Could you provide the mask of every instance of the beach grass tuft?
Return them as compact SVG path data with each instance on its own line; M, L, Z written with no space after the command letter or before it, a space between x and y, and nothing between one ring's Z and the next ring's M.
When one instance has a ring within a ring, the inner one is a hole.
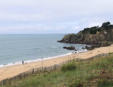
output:
M67 71L71 71L76 69L76 65L74 60L73 60L69 62L68 63L63 65L61 69L62 71L66 72Z

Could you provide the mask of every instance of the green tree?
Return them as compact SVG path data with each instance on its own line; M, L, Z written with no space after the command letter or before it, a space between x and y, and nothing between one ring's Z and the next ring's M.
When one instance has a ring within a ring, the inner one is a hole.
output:
M110 24L110 22L105 22L102 24L102 28L107 29L109 28Z

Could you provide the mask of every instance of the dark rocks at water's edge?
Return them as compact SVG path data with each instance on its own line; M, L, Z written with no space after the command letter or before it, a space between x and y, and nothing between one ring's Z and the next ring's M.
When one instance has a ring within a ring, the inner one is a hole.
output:
M85 28L85 29L81 31L76 34L68 34L63 37L63 39L58 41L58 42L65 43L81 44L92 45L90 47L86 47L86 49L91 49L89 50L99 47L108 46L112 44L113 42L113 25L110 24L110 22L107 22L103 23L101 27L97 26L96 26L89 28Z
M106 41L100 44L97 44L93 45L95 44L88 46L86 44L85 49L90 50L92 50L99 47L103 47L111 45L113 43L107 42Z
M85 46L85 49L90 50L92 50L98 46Z
M75 50L76 52L76 48L73 46L69 46L71 47L63 47L64 49L71 50Z

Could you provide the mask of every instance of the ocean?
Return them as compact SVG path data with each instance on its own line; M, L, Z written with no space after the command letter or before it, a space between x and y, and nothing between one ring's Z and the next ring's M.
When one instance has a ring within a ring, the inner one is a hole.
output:
M0 66L16 64L17 63L21 63L21 61L32 61L40 59L40 60L46 58L48 58L52 57L50 58L57 56L65 55L69 53L70 53L74 52L69 50L63 49L64 46L75 46L78 52L80 51L84 51L83 50L82 48L86 45L78 44L70 44L62 43L58 43L57 40L59 40L63 38L64 34L33 34L35 35L29 34L11 34L9 35L0 35Z

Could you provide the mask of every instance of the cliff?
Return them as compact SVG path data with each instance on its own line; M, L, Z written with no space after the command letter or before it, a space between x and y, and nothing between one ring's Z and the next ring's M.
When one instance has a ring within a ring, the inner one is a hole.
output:
M86 28L78 33L76 34L69 34L64 36L62 40L58 41L59 42L67 43L82 44L96 45L101 46L106 46L111 44L112 42L113 44L113 25L110 24L110 22L106 22L104 23L103 23L101 27L97 26L92 27L88 28Z

